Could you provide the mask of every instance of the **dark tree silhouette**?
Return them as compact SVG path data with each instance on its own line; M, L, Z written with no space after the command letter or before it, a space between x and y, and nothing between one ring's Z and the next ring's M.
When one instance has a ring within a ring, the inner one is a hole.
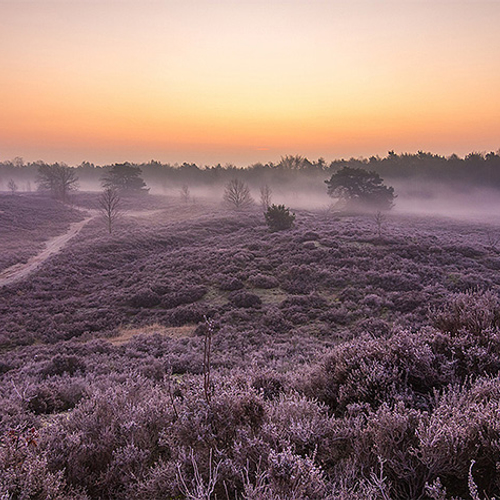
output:
M225 188L224 197L223 197L226 204L230 207L237 210L248 208L253 205L254 202L251 196L250 191L248 185L239 179L235 178L228 182Z
M66 202L70 192L78 188L78 177L77 177L74 169L63 164L56 163L52 165L44 164L39 165L38 170L38 177L37 179L38 189L50 191L53 197Z
M102 193L99 199L99 209L105 221L109 234L112 234L113 229L116 221L120 215L120 199L119 194L116 188L112 187L106 187Z
M345 167L340 170L331 176L330 180L325 181L328 187L328 193L331 197L336 198L345 202L346 208L351 209L367 209L388 210L392 208L395 196L393 187L389 187L383 184L383 179L375 172L357 168Z
M270 206L265 214L265 219L267 224L271 231L279 231L289 229L293 226L295 219L295 214L290 212L289 208L287 208L283 205L274 205L274 204Z
M106 175L102 179L102 184L104 188L113 187L120 191L132 193L147 193L150 188L146 188L146 184L141 176L142 172L140 168L129 163L124 163L122 164L114 164Z

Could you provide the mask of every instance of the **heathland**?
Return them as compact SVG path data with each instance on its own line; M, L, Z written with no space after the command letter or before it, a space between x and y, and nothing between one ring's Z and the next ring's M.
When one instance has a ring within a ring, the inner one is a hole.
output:
M260 208L232 211L217 202L150 195L124 198L112 235L98 215L86 221L98 194L74 193L71 206L34 193L0 195L0 271L23 265L43 250L45 244L83 221L76 235L29 273L0 287L0 498L145 499L402 499L489 498L500 495L500 298L500 227L495 223L391 212L379 219L370 214L341 214L325 209L295 209L295 227L271 233Z

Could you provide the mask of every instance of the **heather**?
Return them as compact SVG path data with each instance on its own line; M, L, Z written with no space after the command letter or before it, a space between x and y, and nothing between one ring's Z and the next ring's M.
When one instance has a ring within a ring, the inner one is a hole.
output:
M0 195L0 271L13 265L25 262L43 248L43 244L51 237L56 236L66 230L72 222L76 222L84 218L81 213L54 199L29 193L24 193L20 195Z
M1 340L0 377L0 495L9 498L88 498L375 499L490 498L499 496L500 324L500 258L491 237L495 227L440 218L421 218L390 214L379 231L371 215L347 215L297 210L294 228L271 232L259 208L236 212L214 205L183 206L178 200L160 199L136 202L149 216L122 216L110 236L101 220L92 220L64 249L28 278L0 289ZM210 361L206 356L207 339L210 343Z

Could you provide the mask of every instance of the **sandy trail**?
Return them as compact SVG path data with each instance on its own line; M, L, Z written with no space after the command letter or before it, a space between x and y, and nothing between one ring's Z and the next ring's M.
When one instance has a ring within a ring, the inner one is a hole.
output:
M96 217L96 213L92 213L92 215L81 221L71 224L67 232L48 240L45 244L45 248L39 253L31 258L25 263L16 264L0 272L0 287L13 283L22 279L32 272L39 268L47 259L56 254L68 243L68 241L78 234L86 224Z
M83 220L72 224L66 233L55 237L46 242L44 250L32 257L25 263L16 264L0 272L0 287L11 284L22 279L39 268L44 262L52 256L60 252L72 238L78 234L89 222L101 214L99 210L90 209L86 212L92 214ZM172 213L164 208L163 209L145 210L140 211L130 210L123 211L121 215L132 217L149 217L158 215L164 213L168 213L168 221L173 222L192 218L199 213L199 210L186 209L173 211Z

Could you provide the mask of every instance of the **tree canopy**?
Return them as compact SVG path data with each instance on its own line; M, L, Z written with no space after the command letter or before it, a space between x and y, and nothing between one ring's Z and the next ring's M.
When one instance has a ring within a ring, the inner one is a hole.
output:
M56 163L52 165L44 164L39 165L38 170L37 183L40 190L50 191L53 197L63 201L67 201L70 192L78 188L78 178L75 173L74 169L63 164Z
M123 163L121 164L114 164L106 175L102 179L102 184L105 189L111 187L122 191L140 193L146 193L149 191L142 177L142 172L139 167L128 163Z
M326 182L329 196L345 201L346 208L353 209L367 209L388 210L392 208L395 196L393 187L389 187L383 184L383 179L375 172L358 168L344 167L330 177Z

